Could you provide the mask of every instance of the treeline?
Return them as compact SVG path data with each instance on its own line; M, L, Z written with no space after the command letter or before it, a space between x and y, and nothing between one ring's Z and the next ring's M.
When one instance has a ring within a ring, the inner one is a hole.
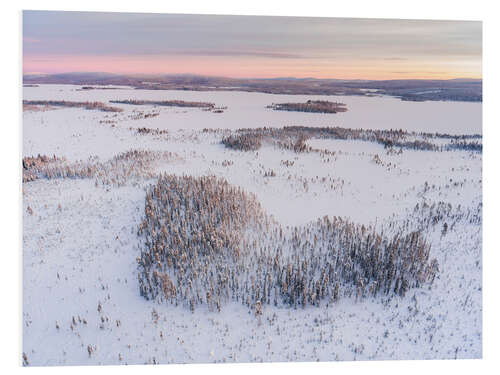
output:
M183 305L193 310L199 305L206 305L211 309L220 310L226 301L239 301L250 308L258 310L265 304L295 307L318 306L322 303L332 303L344 297L362 298L380 295L405 295L409 289L432 283L438 271L437 261L429 259L430 248L420 230L405 233L398 228L383 234L370 227L355 224L339 218L325 218L301 227L284 228L266 215L254 196L215 177L201 177L162 175L156 184L150 186L146 193L145 216L138 229L138 234L143 240L143 249L137 259L140 294L147 299Z
M311 138L326 139L360 140L378 143L389 149L393 148L432 151L440 151L463 150L482 152L482 143L476 140L482 140L482 136L477 134L471 135L454 135L437 133L411 132L401 130L383 130L357 129L337 127L322 127L288 126L281 128L270 128L240 129L233 134L222 138L222 143L229 148L245 151L254 151L260 148L264 140L281 148L289 149L298 152L316 151L306 145L306 141ZM450 143L446 145L438 145L432 142L433 139L447 139Z
M215 104L210 102L200 102L177 100L156 101L154 100L141 100L130 99L126 100L111 100L110 103L120 104L137 105L151 105L158 106L179 107L183 107L204 108L211 108L209 109L215 108Z
M321 100L309 100L304 103L273 103L266 107L274 110L289 111L309 112L320 113L329 113L346 112L348 107L343 103L333 102Z
M417 94L411 93L405 93L401 94L399 91L393 92L386 92L386 94L396 96L400 98L404 101L416 101L420 102L425 101L454 101L477 102L482 102L482 95L480 92L462 91L451 90L447 90L442 92L426 93L421 93Z
M139 150L130 150L132 151L123 152L104 162L100 162L97 157L91 157L85 161L80 161L69 163L63 158L52 156L39 155L35 157L24 157L22 162L23 166L23 182L30 182L39 179L79 178L95 178L97 183L105 185L111 185L120 186L132 179L145 178L152 178L156 176L154 169L154 163L175 160L179 158L176 154L168 152L158 152Z
M118 87L108 87L102 86L98 87L90 86L82 86L80 90L112 90L121 89Z
M106 112L122 112L123 109L116 107L109 106L101 102L80 102L66 101L44 100L23 100L23 105L49 106L65 107L72 108L83 108L89 110L98 110Z
M478 152L482 153L482 149L483 149L482 143L480 143L476 141L470 141L470 142L463 140L453 140L450 144L445 147L450 150L462 150Z

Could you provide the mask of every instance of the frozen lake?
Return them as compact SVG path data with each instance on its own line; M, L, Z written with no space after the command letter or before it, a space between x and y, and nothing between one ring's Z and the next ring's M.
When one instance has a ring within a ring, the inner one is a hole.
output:
M128 87L103 90L80 90L81 86L67 85L41 85L37 87L23 87L23 99L31 100L103 101L131 99L156 100L210 101L217 105L229 107L222 113L213 113L194 108L173 108L161 107L161 114L151 122L151 126L166 129L243 128L295 126L338 126L352 128L377 129L402 129L413 131L436 132L454 134L482 134L482 103L429 101L425 102L411 102L385 96L366 97L354 96L284 95L231 91L136 90ZM270 104L288 102L304 102L308 100L324 100L341 102L347 105L348 111L344 113L329 114L277 111L265 107ZM129 110L150 110L153 106L136 106L112 104Z

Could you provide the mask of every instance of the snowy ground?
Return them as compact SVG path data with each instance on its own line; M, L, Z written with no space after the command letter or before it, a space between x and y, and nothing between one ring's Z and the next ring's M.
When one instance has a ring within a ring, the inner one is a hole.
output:
M65 365L217 362L475 358L482 357L482 225L459 222L443 236L439 226L425 234L432 247L431 256L438 259L441 272L431 288L412 289L404 298L352 300L346 298L333 305L294 310L282 308L266 307L260 321L241 304L233 303L224 306L220 313L198 309L193 313L180 306L158 305L141 297L138 289L136 264L140 243L136 233L144 210L145 187L154 180L133 181L120 187L96 185L93 179L42 179L23 184L23 350L30 365ZM408 217L416 204L444 202L463 209L475 209L482 200L482 154L462 151L437 152L404 150L402 154L388 154L380 144L361 141L311 139L307 143L314 148L335 151L333 156L316 152L299 154L265 144L257 153L226 150L219 140L230 131L202 132L205 120L214 127L240 128L245 126L216 116L235 115L229 102L221 102L215 96L216 105L229 105L227 113L216 114L195 109L163 109L122 105L125 111L116 115L94 110L61 109L23 113L23 156L50 155L62 156L72 162L96 156L103 162L122 152L134 149L170 151L178 154L181 158L158 165L156 172L195 175L215 174L256 194L264 209L284 225L301 225L325 215L346 217L358 223L384 223ZM75 86L48 86L24 88L24 99L106 100L129 98L160 97L162 92L149 93L144 90L107 90L75 91ZM467 133L481 133L481 117L462 108L471 122ZM208 93L168 93L167 98L206 100ZM168 135L138 134L136 128L169 129ZM135 119L137 111L160 112L159 117ZM276 173L275 177L263 176L270 169ZM405 106L423 104L398 101ZM308 126L317 116L309 114ZM449 108L441 106L444 118ZM373 161L376 154L382 163Z

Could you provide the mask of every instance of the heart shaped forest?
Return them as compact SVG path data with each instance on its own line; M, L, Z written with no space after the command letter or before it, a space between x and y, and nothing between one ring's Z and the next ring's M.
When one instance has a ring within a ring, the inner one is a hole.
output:
M285 228L265 212L254 195L228 183L225 179L210 176L194 177L190 176L160 175L156 184L150 185L146 192L144 217L137 230L142 243L141 255L137 257L140 294L148 300L185 306L191 310L204 305L211 310L220 310L227 301L237 301L257 310L266 305L297 307L318 306L323 303L333 303L344 297L366 298L372 296L405 295L409 289L431 285L439 269L437 260L429 258L430 246L424 238L423 225L418 230L408 231L408 222L399 227L392 225L378 232L375 228L353 223L338 217L325 217L303 226ZM434 223L439 219L440 211L428 210L424 222Z

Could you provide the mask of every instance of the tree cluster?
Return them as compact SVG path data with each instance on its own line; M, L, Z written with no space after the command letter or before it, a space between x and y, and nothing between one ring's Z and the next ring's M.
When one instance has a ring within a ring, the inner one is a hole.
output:
M224 302L231 300L239 301L254 310L257 304L296 307L335 302L344 296L364 297L382 295L404 295L409 289L431 283L438 271L437 261L429 259L430 248L419 229L406 233L396 227L387 233L379 233L373 228L355 224L337 217L320 219L305 226L284 228L265 214L254 196L215 177L199 177L164 175L146 193L145 216L138 229L138 234L143 240L143 248L137 260L140 295L148 299L184 305L192 310L202 304L219 311Z
M139 128L136 130L137 134L144 135L163 135L168 134L168 130L164 129L155 129L143 127L141 128Z
M247 151L254 151L259 150L262 144L262 137L257 134L247 134L243 133L243 134L230 135L222 138L222 143L228 148L236 150Z
M411 132L400 130L385 130L357 129L337 127L317 127L295 126L286 126L282 128L271 128L239 129L233 134L222 138L222 142L226 147L246 151L256 151L264 141L282 148L299 152L315 152L322 151L307 146L306 141L313 138L318 139L328 139L359 140L378 143L388 150L403 149L430 151L468 150L482 152L482 135L455 135L435 133ZM450 143L446 146L439 146L431 142L432 139L447 139ZM467 139L475 139L475 141L467 141Z

